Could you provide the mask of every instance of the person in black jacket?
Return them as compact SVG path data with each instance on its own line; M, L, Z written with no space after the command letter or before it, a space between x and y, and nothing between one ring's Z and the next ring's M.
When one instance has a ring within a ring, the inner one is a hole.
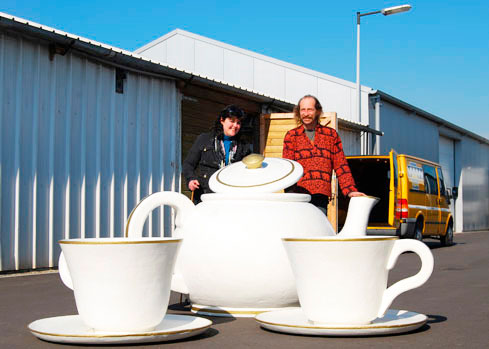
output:
M238 107L234 105L230 105L223 109L220 113L211 132L200 134L192 146L183 164L183 173L189 189L194 192L194 203L198 203L202 194L208 193L212 192L208 184L210 176L219 169L231 163L239 161L244 157L250 153L249 146L240 141L239 132L241 127L241 123L245 116L244 112Z

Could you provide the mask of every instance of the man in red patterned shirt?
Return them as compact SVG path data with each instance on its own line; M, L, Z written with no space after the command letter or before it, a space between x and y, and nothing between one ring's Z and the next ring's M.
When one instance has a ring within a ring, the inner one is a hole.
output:
M332 173L334 169L343 194L348 197L365 196L365 194L357 191L354 180L344 154L340 137L334 129L320 125L319 120L322 113L322 106L316 97L307 94L299 100L298 104L294 109L296 120L300 126L288 131L284 139L283 158L294 160L300 163L304 169L304 175L294 187L290 188L291 191L311 194L311 202L325 213L327 212L327 207L331 193L331 181Z

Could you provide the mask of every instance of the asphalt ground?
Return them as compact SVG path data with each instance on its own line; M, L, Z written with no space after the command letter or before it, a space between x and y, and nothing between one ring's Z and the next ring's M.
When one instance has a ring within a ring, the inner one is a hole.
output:
M416 331L402 334L371 337L320 337L282 334L262 329L253 318L225 318L207 317L215 322L207 331L198 336L179 341L139 345L134 346L140 348L256 348L363 348L367 347L380 348L418 348L422 347L443 348L489 348L489 231L455 234L455 245L448 247L440 247L439 241L426 239L426 244L430 247L435 259L435 270L426 284L419 288L400 295L393 303L391 309L401 309L422 313L428 316L428 323ZM39 340L30 333L26 326L32 321L48 317L77 314L73 292L64 286L56 272L0 276L0 348L53 348L76 347L71 345L56 344ZM396 266L389 275L389 284L416 273L420 263L418 257L411 252L400 257ZM169 313L190 315L189 307L179 301L179 294L172 294Z

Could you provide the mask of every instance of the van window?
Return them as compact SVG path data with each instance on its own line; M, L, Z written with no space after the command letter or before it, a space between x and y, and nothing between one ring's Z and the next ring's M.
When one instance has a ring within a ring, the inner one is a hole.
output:
M426 191L427 193L437 195L438 191L436 171L434 167L429 165L423 165L424 178Z
M421 164L419 164L413 161L409 161L407 164L407 169L408 179L410 183L411 181L411 189L409 190L416 191L421 191L427 192L428 188L428 186L424 177L424 173ZM423 185L423 190L421 190L420 184L421 185Z
M448 205L450 203L449 198L447 194L446 187L445 187L443 175L442 170L441 168L437 168L438 176L440 184L440 189L441 195L445 196L446 197Z

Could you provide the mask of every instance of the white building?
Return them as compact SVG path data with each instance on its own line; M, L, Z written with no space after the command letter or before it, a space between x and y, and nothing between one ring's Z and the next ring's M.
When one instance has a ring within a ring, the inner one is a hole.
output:
M259 146L258 118L262 113L275 110L288 112L303 94L311 93L326 101L327 109L338 113L346 151L350 153L371 153L377 146L382 153L393 147L398 151L412 154L443 163L460 192L456 207L456 230L488 229L489 225L488 180L489 141L378 91L362 86L362 120L356 120L352 115L355 108L355 85L349 82L178 30L144 47L136 54L8 15L0 12L0 271L33 269L56 266L60 249L57 241L64 238L85 237L123 236L125 223L133 207L146 195L161 190L180 191L181 158L195 137L211 124L222 107L233 102L242 106L251 117L243 131L255 146ZM172 216L169 208L155 210L146 225L145 235L157 236L171 233ZM404 130L417 127L411 138L395 134L401 123ZM382 131L385 135L374 144L376 130ZM380 115L375 124L375 110Z

